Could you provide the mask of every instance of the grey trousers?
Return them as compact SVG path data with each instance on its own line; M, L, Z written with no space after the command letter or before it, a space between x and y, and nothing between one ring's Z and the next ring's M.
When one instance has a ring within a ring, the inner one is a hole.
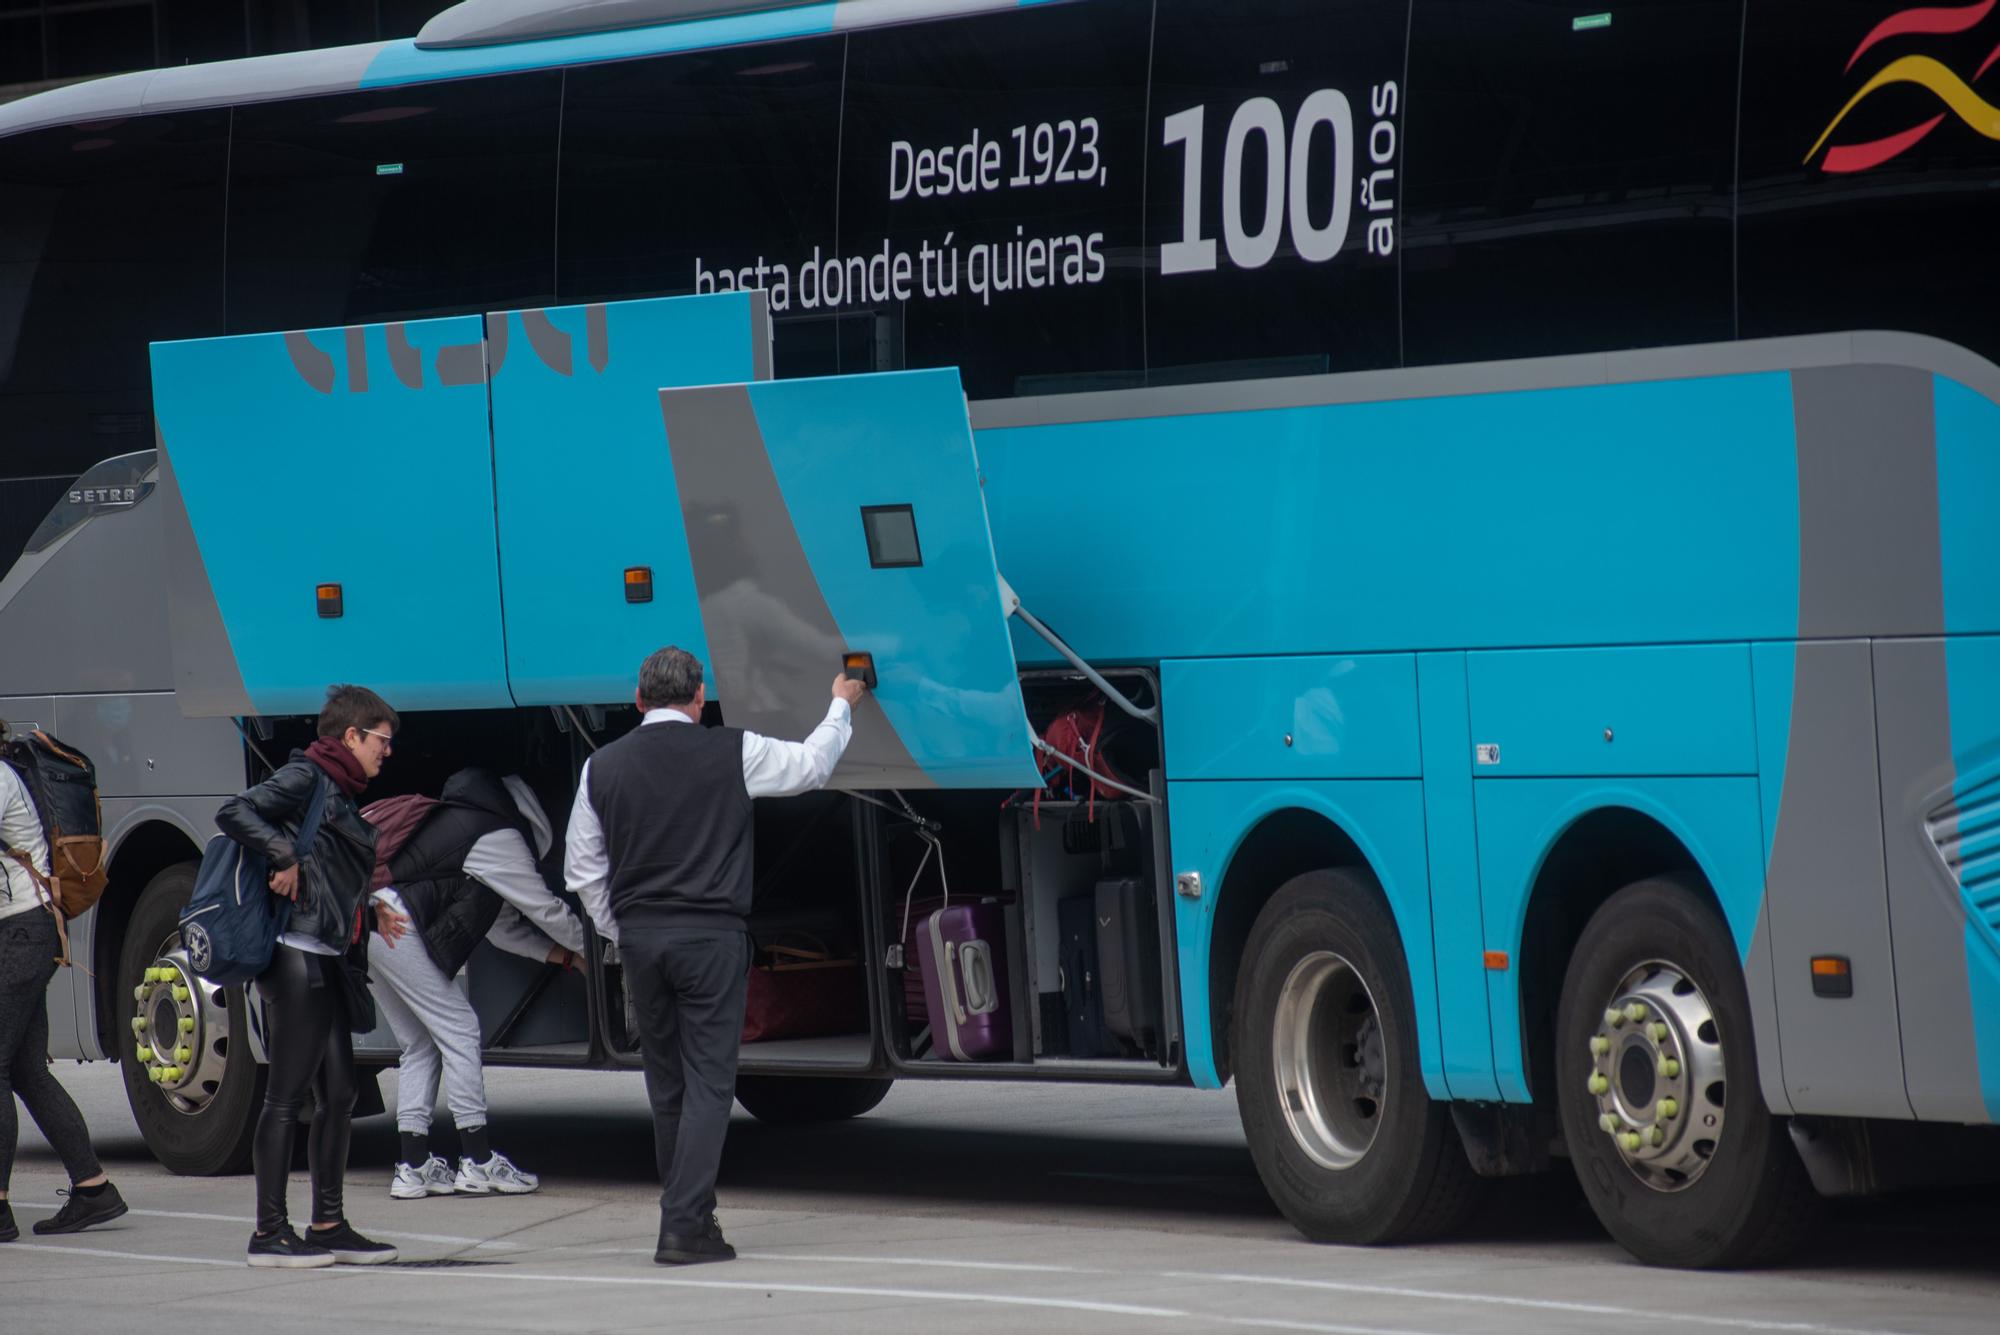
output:
M751 950L748 934L740 930L621 927L619 948L633 993L648 1092L653 1111L657 1166L662 1181L661 1232L687 1234L701 1232L715 1207L715 1183L733 1101Z
M481 1029L475 1010L454 979L445 978L416 933L410 933L394 946L372 946L368 962L376 985L376 999L400 1045L397 1118L399 1132L428 1133L442 1073L446 1101L455 1126L462 1130L487 1124L487 1104L483 1080Z

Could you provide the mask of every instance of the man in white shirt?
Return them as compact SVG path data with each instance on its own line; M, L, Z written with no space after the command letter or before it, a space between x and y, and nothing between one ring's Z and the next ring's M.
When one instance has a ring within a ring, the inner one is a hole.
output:
M826 784L851 736L851 709L864 687L842 674L834 679L828 715L802 743L777 741L738 729L695 727L707 702L701 665L692 655L672 646L653 653L641 667L636 700L643 725L597 752L584 766L567 833L566 879L603 935L617 945L633 991L663 1187L658 1263L683 1264L734 1258L714 1216L714 1184L731 1108L751 949L745 924L751 901L753 799L806 793Z

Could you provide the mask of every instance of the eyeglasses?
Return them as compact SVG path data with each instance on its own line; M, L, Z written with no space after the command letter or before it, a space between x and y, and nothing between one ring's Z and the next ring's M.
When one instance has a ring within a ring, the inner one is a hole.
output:
M384 751L391 749L393 744L393 733L363 729L363 735L377 738L382 741Z

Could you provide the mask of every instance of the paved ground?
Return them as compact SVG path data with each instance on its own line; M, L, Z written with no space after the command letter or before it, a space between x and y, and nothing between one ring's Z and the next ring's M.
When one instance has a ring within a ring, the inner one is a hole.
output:
M63 1066L59 1074L78 1095L134 1213L108 1228L45 1243L25 1226L55 1207L60 1168L28 1124L13 1187L24 1240L0 1248L0 1329L11 1335L98 1330L605 1331L709 1328L880 1332L1296 1330L1369 1335L1482 1335L1515 1332L1847 1335L1851 1332L1992 1332L2000 1328L2000 1230L1990 1192L1937 1195L1837 1210L1820 1246L1796 1268L1764 1274L1696 1276L1638 1268L1603 1238L1570 1182L1504 1183L1468 1237L1449 1244L1380 1251L1316 1247L1301 1242L1263 1197L1236 1124L1233 1096L1184 1091L904 1084L872 1115L842 1127L779 1131L739 1117L730 1138L721 1191L723 1224L745 1257L734 1264L673 1272L649 1261L656 1216L643 1092L637 1076L578 1072L495 1072L496 1141L546 1182L531 1198L391 1203L385 1193L394 1126L381 1116L358 1125L348 1207L358 1226L402 1246L404 1265L294 1273L249 1270L241 1263L252 1207L249 1179L174 1179L145 1156L112 1068ZM303 1174L292 1195L303 1214Z

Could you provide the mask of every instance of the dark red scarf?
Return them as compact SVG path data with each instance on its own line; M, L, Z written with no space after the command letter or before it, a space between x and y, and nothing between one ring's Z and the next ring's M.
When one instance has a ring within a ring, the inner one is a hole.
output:
M305 751L306 757L323 769L345 795L352 799L358 797L368 784L368 778L360 763L338 737L319 737Z

